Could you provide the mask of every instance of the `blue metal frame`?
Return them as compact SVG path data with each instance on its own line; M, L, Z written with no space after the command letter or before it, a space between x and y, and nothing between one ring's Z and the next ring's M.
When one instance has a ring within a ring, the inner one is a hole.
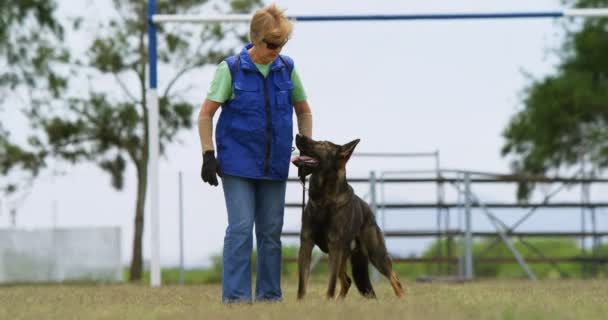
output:
M342 21L397 20L443 20L466 19L489 19L512 18L557 18L565 16L563 12L555 11L550 12L527 12L499 13L473 13L451 14L415 14L393 15L351 15L329 16L292 16L297 21Z
M156 14L156 0L148 0L147 22L148 26L148 52L149 74L149 88L153 89L157 89L157 39L156 28L152 20L153 15Z
M416 14L394 15L354 15L332 16L296 16L290 17L298 21L303 22L322 21L369 21L424 20L445 20L468 19L493 19L516 18L559 18L565 16L564 12L556 11L550 11L546 12L532 12L494 13L467 13L445 14ZM149 89L153 90L157 90L157 31L153 19L157 9L157 0L148 0L147 11L148 43L149 85ZM151 274L151 282L152 286L160 285L154 274ZM157 159L158 155L150 155L150 161L156 161L151 158ZM153 111L157 116L158 110L156 106ZM150 172L153 174L158 174L158 172ZM155 171L159 168L155 165ZM153 267L153 273L155 272Z
M387 15L338 15L320 16L316 15L300 16L291 16L290 18L300 22L313 22L332 21L336 22L343 21L383 21L406 20L449 20L472 19L502 19L509 18L513 19L518 18L554 18L565 17L564 12L558 11L548 11L544 12L523 12L501 13L467 13L445 14L409 14ZM157 89L157 44L156 28L152 20L153 15L156 14L156 0L148 0L148 15L147 19L148 27L148 37L149 41L148 45L149 61L149 87L153 89Z
M477 19L534 18L557 18L566 16L560 11L547 11L545 12L523 12L501 13L467 13L445 14L409 14L387 15L338 15L320 16L316 15L300 16L291 16L290 18L300 22L311 22L332 21L336 22L343 21L383 21L406 20L444 20ZM156 32L156 28L152 20L153 15L156 14L156 0L148 0L148 15L147 19L148 27L148 37L149 41L148 45L149 61L149 87L153 89L157 89L157 49L156 45L157 39Z

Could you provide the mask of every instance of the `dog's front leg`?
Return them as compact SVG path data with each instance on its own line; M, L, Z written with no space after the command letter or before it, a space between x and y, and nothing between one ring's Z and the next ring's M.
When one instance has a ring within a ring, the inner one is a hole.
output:
M298 300L303 299L306 293L306 289L310 270L311 256L312 250L314 245L311 234L307 230L302 230L300 241L300 246L298 258L298 292L297 296Z
M340 264L341 266L343 252L338 246L330 244L329 247L329 269L330 275L329 280L326 297L328 299L333 299L335 295L335 291L336 287L337 279L340 269Z
M338 299L344 299L346 296L351 285L352 281L348 276L346 272L348 256L346 254L342 256L342 258L339 269L339 274L338 274L340 281L341 285L341 289L339 295L338 294Z

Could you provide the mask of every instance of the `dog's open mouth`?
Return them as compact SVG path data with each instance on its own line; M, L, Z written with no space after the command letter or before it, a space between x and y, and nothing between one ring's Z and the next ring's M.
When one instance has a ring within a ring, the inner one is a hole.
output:
M312 157L305 155L301 155L297 156L294 156L291 160L292 163L298 167L316 167L318 164L318 160Z

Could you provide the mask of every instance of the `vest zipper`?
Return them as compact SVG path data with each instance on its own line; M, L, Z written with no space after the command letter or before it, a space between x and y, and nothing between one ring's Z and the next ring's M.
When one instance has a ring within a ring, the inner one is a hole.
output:
M270 153L272 134L271 136L272 131L271 124L271 114L269 100L267 78L266 76L264 79L265 100L266 122L267 132L266 155L264 167L264 176L268 176L269 165L270 159Z

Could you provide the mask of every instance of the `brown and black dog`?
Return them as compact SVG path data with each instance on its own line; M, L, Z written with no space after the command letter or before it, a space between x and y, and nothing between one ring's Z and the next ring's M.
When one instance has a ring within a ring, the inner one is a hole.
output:
M347 259L351 260L352 274L356 287L364 297L376 298L369 276L368 260L377 268L379 272L388 278L396 295L400 298L405 296L402 286L396 275L392 270L392 262L386 248L382 233L377 224L373 213L368 204L356 195L351 186L347 183L345 166L359 141L358 139L344 145L339 145L326 141L316 141L301 135L296 135L296 143L301 155L291 161L302 170L310 174L309 199L303 211L298 262L298 299L303 299L305 295L311 260L312 249L316 244L323 252L328 253L330 274L326 297L334 299L337 279L340 280L341 288L338 298L345 298L352 281L347 274Z

